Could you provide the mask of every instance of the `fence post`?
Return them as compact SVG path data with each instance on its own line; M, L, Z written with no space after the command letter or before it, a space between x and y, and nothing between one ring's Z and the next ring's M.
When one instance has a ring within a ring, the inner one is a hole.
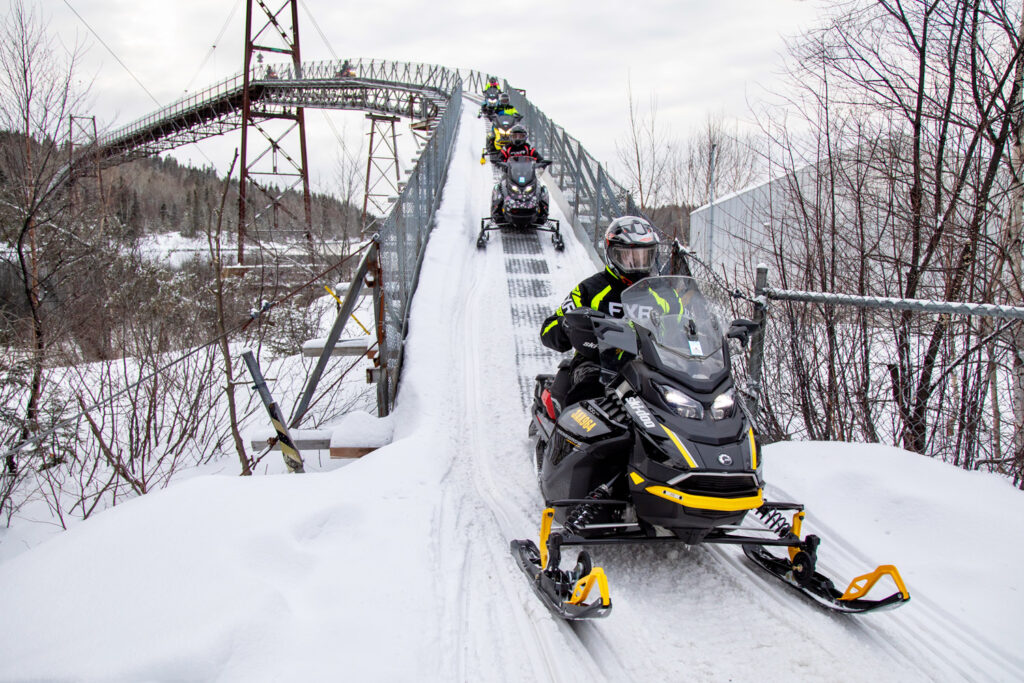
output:
M276 442L280 445L284 461L287 468L291 473L303 473L304 469L301 455L294 444L280 409L270 393L257 361L253 353L247 350L241 355L254 381L253 385L264 404L276 433Z
M760 417L760 401L761 379L764 355L765 332L767 313L767 300L765 296L765 290L767 283L767 265L759 263L756 270L755 289L755 297L753 321L756 325L750 340L750 351L748 361L748 374L747 389L752 398L750 409L754 424L758 424Z

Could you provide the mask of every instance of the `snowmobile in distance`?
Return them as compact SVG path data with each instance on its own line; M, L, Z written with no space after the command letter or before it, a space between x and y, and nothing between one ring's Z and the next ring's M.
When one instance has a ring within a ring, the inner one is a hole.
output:
M500 159L501 151L509 142L509 134L512 128L519 120L516 116L509 114L498 114L491 117L491 132L487 139L487 143L484 148L482 156L481 163L485 157L493 163Z
M490 120L494 113L499 108L499 91L495 90L488 90L483 95L483 101L480 114L477 116L485 116Z
M538 178L538 170L549 167L550 161L538 162L531 157L512 157L508 162L497 162L496 166L503 171L503 177L492 190L491 217L482 219L477 241L477 248L485 248L489 237L488 231L506 229L529 229L552 233L552 243L557 251L564 250L564 241L560 232L559 220L548 218L549 202L548 190Z
M537 376L530 430L540 488L546 502L538 545L531 540L512 540L511 551L539 597L558 617L573 620L608 616L612 606L606 575L583 549L573 569L560 569L562 547L630 543L739 544L752 563L826 607L846 613L896 608L911 598L896 568L887 564L854 579L843 592L815 569L818 536L800 536L804 513L802 504L765 501L760 444L731 379L728 338L744 343L756 324L739 318L725 331L692 277L662 276L643 279L624 291L621 298L623 318L610 317L586 307L566 312L563 323L575 350L601 366L600 391L592 387L588 397L570 389L564 409L557 412L549 390L553 375ZM867 599L866 594L884 576L891 577L898 591L880 600ZM761 524L740 526L749 515ZM600 597L586 602L595 586ZM785 552L781 557L769 551L769 547Z

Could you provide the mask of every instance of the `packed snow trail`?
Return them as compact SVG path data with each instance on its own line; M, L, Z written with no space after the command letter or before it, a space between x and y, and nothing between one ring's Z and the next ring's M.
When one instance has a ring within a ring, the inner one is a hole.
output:
M666 675L711 680L786 679L826 680L841 672L843 680L935 680L976 675L942 652L942 647L905 633L900 613L854 616L829 614L751 567L737 547L674 547L594 547L595 561L608 571L615 609L610 619L571 626L578 643L563 649L563 657L585 650L609 680L645 680ZM475 188L476 195L465 200L460 247L470 254L463 273L470 291L457 320L464 326L466 450L453 461L453 470L473 471L472 478L451 476L461 484L471 482L505 535L498 542L497 560L501 561L507 539L536 536L542 504L534 474L531 449L525 433L534 374L553 371L559 357L539 344L539 325L578 281L593 272L595 267L554 205L551 216L562 219L565 253L555 252L546 233L494 233L485 251L476 251L474 241L480 218L488 213L492 167L468 164L479 180L467 179L462 188ZM510 609L522 609L533 622L548 623L552 643L564 644L567 626L545 612L517 569L520 587ZM880 562L857 553L853 560L836 566L840 582L872 568ZM435 240L458 219L453 213L444 213L431 240ZM958 642L957 628L931 634L951 644ZM770 653L769 657L736 656L739 642L747 654ZM461 489L452 495L465 501L468 492ZM469 529L457 534L469 539L477 536ZM825 544L843 542L825 533ZM474 552L475 541L467 542L466 552ZM549 650L542 656L528 658L547 662ZM486 563L494 561L494 551L488 551ZM463 133L472 119L463 120ZM499 593L507 600L507 587ZM463 585L478 584L470 578Z
M554 252L548 235L494 234L485 251L474 247L480 219L488 210L493 171L478 163L484 127L467 105L411 313L403 376L393 415L394 442L344 469L298 476L198 476L100 514L0 566L0 680L441 681L777 681L1024 681L1024 663L1014 644L1024 603L1014 582L1024 558L1013 537L1024 519L1024 500L1003 481L873 445L779 444L765 449L769 496L808 503L807 531L822 533L821 565L842 581L888 560L899 564L914 599L899 611L858 617L827 612L751 566L737 547L597 546L594 560L608 572L614 608L610 618L572 626L552 616L537 599L508 551L511 538L535 538L542 506L526 432L532 375L553 370L558 356L539 346L538 323L594 265L564 222L565 253ZM948 553L957 553L954 578L945 577Z

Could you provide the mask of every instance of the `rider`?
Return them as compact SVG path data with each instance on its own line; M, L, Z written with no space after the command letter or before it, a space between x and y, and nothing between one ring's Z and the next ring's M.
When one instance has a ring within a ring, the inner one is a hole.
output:
M508 93L501 93L499 96L499 100L498 107L495 111L495 115L506 115L513 116L517 122L522 119L522 115L512 106Z
M529 145L527 141L528 136L526 128L522 124L517 124L510 129L509 136L509 142L501 151L501 160L507 163L510 159L525 158L531 158L540 163L545 161L544 157L534 148ZM539 196L536 223L541 226L548 220L549 206L546 193L542 194L538 191ZM496 223L502 223L502 210L504 203L504 198L500 192L494 192L491 211L492 220Z
M537 150L528 144L528 133L526 128L521 124L516 124L510 129L509 136L509 144L502 148L501 153L501 160L507 162L510 158L525 157L530 157L539 162L543 162L544 158Z
M541 330L542 344L556 351L563 352L573 348L562 320L565 313L576 308L588 307L614 317L622 317L621 295L624 290L636 282L653 274L657 250L660 240L653 226L644 218L633 216L623 216L612 221L606 231L604 254L606 268L580 282L556 311L543 322ZM588 397L600 395L600 366L577 352L568 363L561 364L549 391L558 411L566 405Z
M505 115L512 116L517 124L523 117L511 104L508 93L502 93L499 97L499 103L493 114L494 117ZM494 127L492 126L482 153L481 160L481 164L485 163L485 155L495 151L495 136Z
M489 117L495 112L490 103L489 96L499 97L501 93L501 89L497 78L493 76L488 76L488 82L482 93L484 97L480 110L477 117L487 116Z
M497 77L492 76L488 76L487 86L484 88L483 93L485 96L493 92L496 93L500 93L501 89Z

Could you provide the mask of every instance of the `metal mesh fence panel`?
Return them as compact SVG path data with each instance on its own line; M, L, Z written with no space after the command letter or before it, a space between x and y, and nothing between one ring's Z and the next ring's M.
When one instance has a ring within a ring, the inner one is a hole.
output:
M384 221L379 232L379 259L381 275L378 293L383 337L380 351L381 371L378 381L378 405L382 414L389 412L393 404L402 362L402 353L412 295L415 291L423 255L444 184L462 109L462 81L456 77L445 109L436 127L391 211Z
M548 171L561 190L568 204L570 213L567 218L584 231L595 246L600 245L607 224L615 218L627 215L643 215L628 191L610 177L606 169L578 141L550 119L517 90L507 87L511 103L523 116L523 124L528 128L533 145L554 162Z

